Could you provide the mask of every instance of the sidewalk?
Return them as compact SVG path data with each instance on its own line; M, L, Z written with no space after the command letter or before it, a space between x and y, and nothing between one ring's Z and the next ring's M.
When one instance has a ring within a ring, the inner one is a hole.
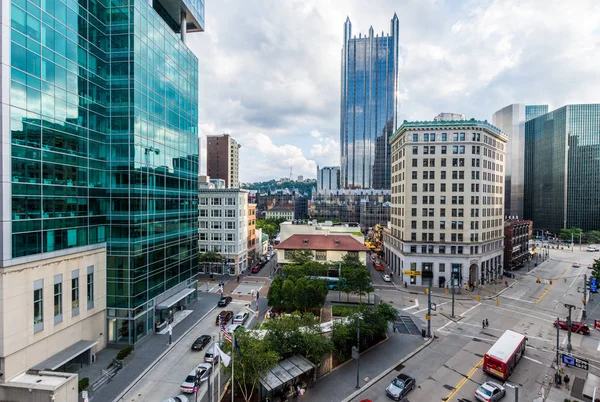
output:
M112 381L101 387L91 396L90 400L99 402L112 401L124 390L136 380L138 376L151 366L154 362L168 347L168 335L151 334L148 338L135 347L134 351L121 370L118 371ZM194 311L173 328L172 342L175 343L191 328L196 325L199 320L215 307L219 297L217 294L198 291L198 300L188 307ZM99 355L108 354L113 354L115 350L105 349L98 353L98 360L103 359ZM102 368L106 368L98 365L100 377ZM97 378L90 378L90 383L93 383Z
M428 341L419 336L405 335L392 332L388 332L389 339L372 348L360 356L360 386L363 386L389 367L396 365L402 358ZM354 360L350 359L330 373L317 381L305 394L311 402L321 402L342 401L356 391L356 379L357 365Z

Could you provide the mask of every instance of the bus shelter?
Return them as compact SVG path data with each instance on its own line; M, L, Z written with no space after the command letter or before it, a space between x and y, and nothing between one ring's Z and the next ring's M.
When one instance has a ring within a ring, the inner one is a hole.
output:
M260 378L260 400L284 395L291 397L292 392L299 387L304 390L313 382L316 375L316 366L306 358L300 355L295 355L280 362L275 366L264 373Z

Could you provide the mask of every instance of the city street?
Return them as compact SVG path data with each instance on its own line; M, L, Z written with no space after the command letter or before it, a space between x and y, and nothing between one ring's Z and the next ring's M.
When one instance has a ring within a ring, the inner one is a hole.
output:
M179 342L171 346L171 350L162 360L146 373L140 381L120 399L120 401L135 402L158 402L181 393L179 387L186 377L199 363L203 362L205 351L191 352L191 346L195 339L202 335L209 335L218 341L219 333L219 328L215 323L216 315L225 309L233 310L234 314L245 311L250 312L250 317L244 326L251 327L256 319L252 311L246 307L249 303L235 300L225 308L219 307L202 321ZM208 400L205 396L207 389L206 381L201 387L198 396L198 401ZM215 368L212 378L213 388L217 381L218 364ZM227 378L222 373L221 382L223 386Z
M452 303L450 295L432 295L432 302L437 304L437 311L433 312L431 324L437 338L431 345L352 400L357 401L368 398L374 401L389 401L384 391L393 378L401 372L414 376L418 387L407 396L409 401L458 401L461 397L474 401L474 392L481 383L495 379L481 370L483 356L507 328L525 334L529 337L528 347L523 359L519 362L508 381L520 387L519 400L532 401L539 397L542 386L547 388L553 372L551 366L556 354L556 330L552 324L558 316L565 321L569 310L564 307L565 302L577 306L573 312L573 320L580 319L582 312L582 293L578 293L584 285L583 275L591 273L587 268L598 255L579 250L576 246L574 252L563 250L550 250L550 259L529 273L517 271L517 282L507 289L503 284L496 287L504 292L498 297L498 306L495 298L489 298L491 284L479 294L481 300L477 300L477 291L455 295L464 300L456 300L454 308L455 319L451 319ZM417 295L395 290L377 290L382 299L395 305L401 313L415 315L425 320L427 297L424 293ZM582 348L597 350L600 345L600 334L593 331L590 336L572 334L573 353ZM560 331L561 348L566 347L567 339L566 331ZM514 389L507 387L507 401L514 401ZM489 328L481 328L484 319L489 319ZM572 267L574 262L580 262L581 268Z

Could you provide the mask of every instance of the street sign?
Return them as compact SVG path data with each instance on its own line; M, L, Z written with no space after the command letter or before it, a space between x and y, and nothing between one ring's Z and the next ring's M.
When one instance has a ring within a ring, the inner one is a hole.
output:
M562 354L562 361L565 365L570 366L571 366L585 370L589 370L589 361L584 359L578 358L576 358L572 356L564 354Z
M88 398L88 392L89 391L85 390L81 392L81 395L82 399L87 400Z
M593 276L590 280L590 292L595 293L597 293L598 292L597 287L597 279L594 277Z
M419 276L421 275L421 271L419 271L405 270L404 273L405 275L412 276Z
M356 346L352 346L352 358L356 360L358 360L360 356L360 354L357 347Z
M431 309L432 311L436 311L436 305L435 303L431 303Z

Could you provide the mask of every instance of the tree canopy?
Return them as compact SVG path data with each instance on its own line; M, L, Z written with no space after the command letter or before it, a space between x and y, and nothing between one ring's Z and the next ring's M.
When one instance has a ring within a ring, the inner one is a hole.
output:
M270 286L268 296L268 305L275 308L284 310L288 312L314 310L319 309L324 305L328 291L327 284L322 280L310 280L303 276L290 276L285 279L280 276L276 276Z
M330 340L323 336L319 321L317 317L310 313L299 314L295 313L294 314L269 321L265 324L266 332L264 339L269 345L270 348L276 351L284 359L299 354L304 356L315 364L319 364L324 356L331 352L332 348Z
M246 402L253 400L253 394L259 383L260 376L268 370L276 365L281 359L280 355L274 349L270 348L268 343L254 337L249 332L242 330L238 330L235 334L236 340L240 348L241 355L235 350L232 351L232 345L226 342L224 343L222 348L224 352L234 353L233 359L235 388L240 390ZM232 364L228 365L224 370L231 373Z
M286 221L286 218L271 218L267 219L256 219L256 227L262 229L263 233L267 234L269 237L269 239L273 239L279 233L280 229L280 224Z

